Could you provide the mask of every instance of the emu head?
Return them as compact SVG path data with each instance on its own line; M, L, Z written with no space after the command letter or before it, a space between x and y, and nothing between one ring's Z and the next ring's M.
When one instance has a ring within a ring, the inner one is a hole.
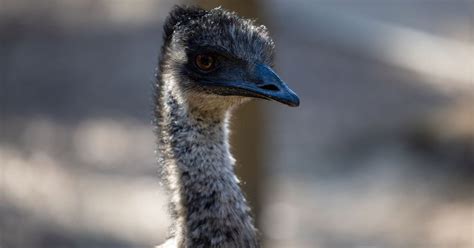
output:
M278 101L290 106L299 106L299 98L279 77L272 69L274 45L265 26L256 26L253 21L241 18L234 13L217 8L208 11L193 7L175 7L166 21L164 28L164 42L160 67L162 77L170 79L180 91L185 93L185 99L194 107L203 108L209 110L226 109L252 98L259 98Z

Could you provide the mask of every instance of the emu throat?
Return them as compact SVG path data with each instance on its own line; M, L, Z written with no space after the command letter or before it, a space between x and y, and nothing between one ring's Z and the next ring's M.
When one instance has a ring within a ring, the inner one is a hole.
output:
M158 146L164 181L171 194L171 210L175 220L172 234L180 247L257 247L256 233L250 214L249 208L240 189L238 180L234 173L234 160L229 152L227 123L230 115L229 109L215 108L203 108L195 106L195 102L186 98L186 94L178 89L172 89L172 81L162 80L157 101Z

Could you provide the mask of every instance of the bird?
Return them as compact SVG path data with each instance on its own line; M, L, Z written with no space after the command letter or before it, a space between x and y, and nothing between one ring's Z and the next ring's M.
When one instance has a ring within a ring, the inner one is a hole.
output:
M174 6L164 23L163 43L155 76L154 93L155 130L157 138L157 152L161 178L170 198L170 213L173 220L168 240L159 247L177 247L181 248L207 247L252 248L260 246L257 232L251 215L251 211L240 188L239 181L234 172L235 160L229 151L229 120L233 109L243 103L256 98L276 101L294 107L298 106L300 101L298 97L277 74L273 69L274 43L266 27L219 7L208 10L190 6Z

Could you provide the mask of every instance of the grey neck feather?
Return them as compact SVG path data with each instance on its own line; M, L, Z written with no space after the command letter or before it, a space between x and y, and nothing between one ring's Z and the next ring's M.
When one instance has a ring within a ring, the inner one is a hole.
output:
M171 194L171 210L175 220L173 227L174 243L179 247L258 247L256 233L249 209L239 186L239 182L234 173L234 160L229 151L227 123L230 115L229 108L201 109L194 107L172 79L162 76L158 86L157 107L158 147L164 180Z

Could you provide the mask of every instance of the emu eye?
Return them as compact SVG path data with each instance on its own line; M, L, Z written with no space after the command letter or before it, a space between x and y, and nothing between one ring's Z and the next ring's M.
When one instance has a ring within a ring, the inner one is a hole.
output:
M210 71L215 68L216 61L214 57L210 55L202 54L198 54L195 59L195 63L198 68L203 71Z

